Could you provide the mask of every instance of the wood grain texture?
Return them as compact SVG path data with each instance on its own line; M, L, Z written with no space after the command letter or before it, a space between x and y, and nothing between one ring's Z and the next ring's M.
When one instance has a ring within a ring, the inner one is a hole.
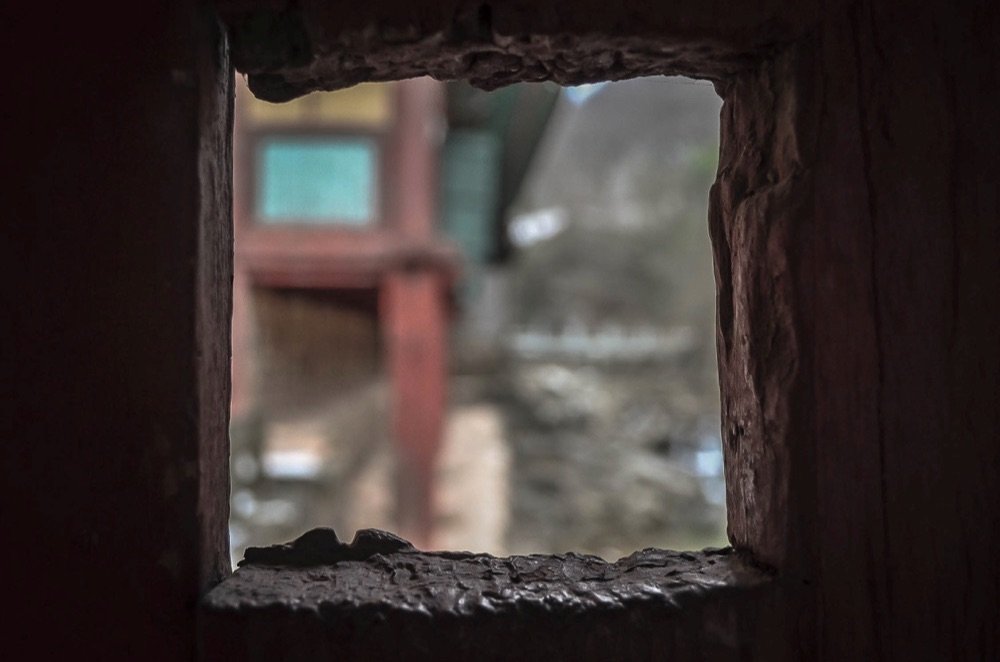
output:
M997 503L1000 498L1000 346L998 209L1000 58L993 34L1000 30L997 5L980 1L804 3L779 17L770 3L733 6L625 2L589 11L560 11L561 2L552 0L527 13L519 2L386 5L348 17L336 8L302 4L255 14L250 2L223 3L234 28L234 57L260 95L275 98L372 79L427 73L442 78L466 78L483 87L543 78L569 84L649 74L683 74L712 78L724 99L721 160L710 211L718 290L718 333L730 533L734 546L780 574L788 656L803 659L990 659L999 656L1000 565L992 559L1000 534Z
M823 659L992 659L998 655L1000 576L989 551L997 548L998 450L998 301L1000 269L998 233L997 134L990 121L1000 110L996 45L985 37L998 12L984 6L923 5L919 11L890 3L858 3L847 11L826 16L814 35L751 71L723 82L723 153L711 212L719 288L719 347L732 541L802 586L790 600L804 604L797 636L808 656Z
M761 629L740 630L727 650L752 659L1000 659L1000 513L1000 296L1000 134L994 125L1000 114L1000 6L987 0L802 3L654 2L501 2L259 3L223 2L232 29L234 62L251 73L259 92L277 99L368 79L430 73L491 86L525 78L575 83L653 73L694 75L714 79L725 99L723 149L711 216L719 280L719 334L731 539L743 554L776 569L781 595L708 615L698 608L677 618L637 606L612 613L584 610L561 641L596 651L645 650L661 636L677 643L677 656L711 657L685 634L765 614L786 644L762 653ZM224 48L194 2L129 10L108 22L89 7L5 6L3 47L17 101L8 105L6 154L19 169L7 197L7 243L14 280L5 300L13 333L2 474L5 567L13 568L4 652L14 658L192 659L196 599L224 571L226 326L229 302L227 68ZM557 625L519 614L495 645L543 643ZM254 636L278 633L294 652L294 608L255 611ZM454 623L412 616L427 635ZM430 560L416 578L440 579L446 572ZM365 611L376 623L387 607Z

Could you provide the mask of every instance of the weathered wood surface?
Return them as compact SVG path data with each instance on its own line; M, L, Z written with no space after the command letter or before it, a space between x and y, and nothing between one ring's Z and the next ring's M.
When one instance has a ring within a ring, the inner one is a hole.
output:
M1000 568L994 553L1000 543L1000 417L1000 321L997 316L1000 287L1000 143L993 119L1000 115L1000 53L992 33L1000 24L997 5L858 3L848 11L826 16L814 36L724 83L723 148L712 213L719 286L719 334L731 541L803 585L801 635L809 655L826 659L994 659L1000 656Z
M331 529L318 529L288 545L249 550L239 570L210 593L203 602L204 660L414 659L419 660L533 660L742 659L759 638L751 636L767 622L774 585L772 577L747 565L731 549L681 552L646 549L611 564L596 557L571 554L498 557L460 552L420 552L388 533L360 531L352 544L340 543Z
M1000 656L1000 566L991 556L1000 544L1000 406L1000 235L1000 134L993 125L1000 114L1000 8L993 2L843 2L823 6L758 4L721 7L714 3L658 5L637 0L563 12L559 0L548 0L527 13L519 2L386 5L352 14L308 4L256 15L245 1L222 5L234 28L234 59L259 94L276 98L352 82L425 73L444 78L465 78L484 86L543 78L569 84L655 73L713 78L723 99L722 150L711 214L719 296L719 347L731 542L785 579L788 640L800 656L833 659L987 659Z
M234 60L276 98L383 76L436 72L493 84L536 75L571 83L649 73L681 73L715 78L725 99L723 151L714 221L720 272L720 344L729 353L723 366L732 540L742 551L776 567L780 581L803 586L783 603L800 659L995 659L999 658L1000 530L1000 342L1000 190L999 5L989 0L819 3L625 0L468 3L417 0L368 3L224 2L233 29ZM6 653L28 659L69 651L77 657L190 659L195 595L222 574L225 552L224 406L228 371L221 365L228 307L228 77L224 49L192 2L104 19L87 6L56 11L44 4L5 6L5 55L11 66L8 157L19 167L7 201L13 371L2 480L8 568L14 567ZM283 37L281 18L286 4L307 29L307 41ZM550 632L547 622L517 619L523 637L541 638ZM258 621L260 637L295 614L286 608Z
M492 88L514 82L550 80L567 85L648 75L676 74L705 78L720 78L748 68L763 53L802 35L817 19L818 2L785 3L780 0L738 4L722 0L673 2L668 5L648 0L605 2L601 0L516 0L485 2L450 0L417 3L394 0L364 5L312 2L267 5L245 0L225 0L218 3L231 31L235 66L249 76L249 86L258 97L280 102L316 89L335 89L364 81L394 80L427 74L442 80L466 79L481 87Z

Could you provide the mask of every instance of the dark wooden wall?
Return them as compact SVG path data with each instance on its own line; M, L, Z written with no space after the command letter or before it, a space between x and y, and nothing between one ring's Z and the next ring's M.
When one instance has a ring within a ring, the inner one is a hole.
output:
M572 3L550 0L538 3L384 3L360 12L314 7L255 13L238 1L221 4L234 33L234 60L258 94L276 99L353 82L360 76L384 78L422 73L468 79L486 87L542 78L571 83L658 73L711 77L723 98L721 158L710 223L716 255L720 366L731 541L738 549L779 573L785 585L789 649L799 656L829 659L989 659L999 656L1000 566L992 554L1000 542L1000 303L1000 131L1000 55L994 34L1000 26L1000 9L986 1L791 3Z
M719 330L731 541L752 558L775 569L786 587L785 640L796 659L998 659L1000 497L1000 241L998 237L1000 74L998 5L988 0L805 3L500 1L489 3L414 1L355 4L222 2L238 66L251 72L256 91L277 98L363 79L432 73L492 84L547 77L567 83L655 72L711 76L723 96L723 150L711 221L719 278ZM35 11L5 16L5 156L12 165L5 208L10 341L3 456L4 566L13 577L6 594L14 607L5 641L15 651L74 651L82 657L191 659L196 596L225 573L225 435L229 293L229 81L224 49L210 19L189 4L164 5L106 19L84 10Z
M1000 111L1000 52L991 32L1000 22L996 5L925 3L920 6L862 2L822 18L808 37L723 84L723 151L712 216L719 285L719 333L731 540L799 584L808 609L797 613L805 654L824 659L992 659L1000 655L1000 568L994 552L1000 544L1000 319L1000 176L1000 135L993 126Z
M195 606L201 593L227 574L229 321L231 289L230 154L231 77L226 42L214 17L191 2L136 4L125 10L26 3L5 6L0 22L5 63L3 249L5 258L3 438L0 453L4 611L0 657L10 660L188 660L194 657Z

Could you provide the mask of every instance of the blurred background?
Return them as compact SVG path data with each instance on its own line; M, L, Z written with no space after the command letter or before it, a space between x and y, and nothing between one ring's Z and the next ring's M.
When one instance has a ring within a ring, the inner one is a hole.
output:
M726 545L712 259L707 226L707 198L717 168L720 101L709 83L657 77L565 88L550 84L519 84L492 92L426 79L362 85L275 105L257 101L238 80L235 141L236 276L234 281L231 536L234 563L248 546L284 542L315 526L333 526L348 541L357 528L378 527L397 532L423 548L483 551L495 554L585 552L613 560L643 547L695 548Z

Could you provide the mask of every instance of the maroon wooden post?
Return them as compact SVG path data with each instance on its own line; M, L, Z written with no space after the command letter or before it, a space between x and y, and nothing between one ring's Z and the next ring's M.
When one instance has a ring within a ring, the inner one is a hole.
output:
M441 439L446 401L447 378L446 325L442 280L436 273L425 270L397 272L387 276L381 294L384 333L387 341L387 364L392 386L392 429L399 460L397 502L400 527L402 533L424 547L430 543L433 524L433 474Z
M442 433L447 388L446 307L447 281L428 261L404 261L384 277L380 301L386 345L387 366L392 386L392 432L399 458L397 504L400 530L420 546L430 544L433 524L433 474ZM432 243L437 217L436 203L438 187L439 124L443 109L443 87L429 78L401 82L398 91L398 120L394 159L393 226L406 242L417 246Z

